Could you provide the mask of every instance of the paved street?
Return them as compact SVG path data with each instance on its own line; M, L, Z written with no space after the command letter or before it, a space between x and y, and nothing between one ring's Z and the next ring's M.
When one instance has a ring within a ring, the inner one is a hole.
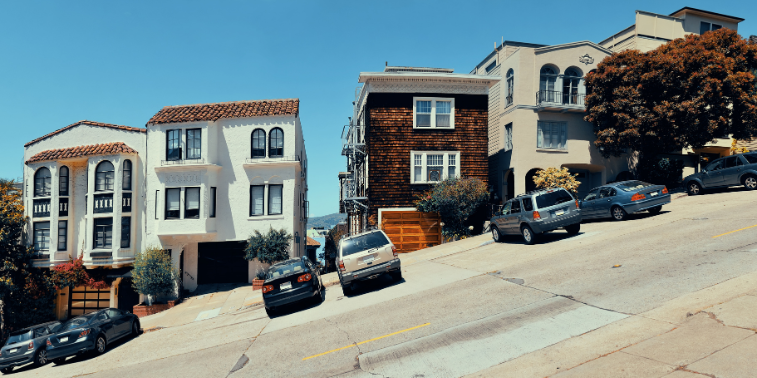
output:
M345 297L339 285L327 287L325 303L296 307L270 320L260 304L235 309L226 306L220 315L204 320L186 320L117 344L105 355L95 358L75 358L63 365L18 369L14 377L117 377L140 376L173 377L365 377L374 376L407 377L509 376L518 377L583 377L590 376L697 377L701 373L733 378L757 368L757 325L747 309L757 309L757 227L746 228L757 224L757 193L737 189L690 198L680 195L658 215L640 214L624 222L596 221L583 224L580 235L569 237L562 230L546 235L537 246L523 245L517 237L493 244L488 234L402 256L404 281L394 283L387 277L364 286L353 296ZM253 292L233 294L240 298L253 297Z

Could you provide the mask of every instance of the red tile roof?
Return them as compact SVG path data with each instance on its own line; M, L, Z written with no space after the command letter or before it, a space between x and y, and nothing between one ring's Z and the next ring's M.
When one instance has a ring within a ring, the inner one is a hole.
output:
M163 108L148 121L148 125L155 124L206 121L215 121L219 119L230 118L238 118L258 116L293 115L297 116L299 111L299 99L278 99L274 100L241 101L205 104L169 106Z
M321 244L319 242L308 236L307 239L306 245L309 246L315 246L320 247Z
M134 127L111 124L102 123L85 120L82 120L77 122L52 132L29 142L24 145L26 147L37 142L62 132L82 124L93 126L104 127L122 130L126 131L139 132L145 133L147 129Z
M131 154L136 154L137 152L123 142L115 142L113 143L107 143L74 147L42 151L42 152L36 154L26 161L26 164L37 162L58 160L60 159L75 158L98 155Z

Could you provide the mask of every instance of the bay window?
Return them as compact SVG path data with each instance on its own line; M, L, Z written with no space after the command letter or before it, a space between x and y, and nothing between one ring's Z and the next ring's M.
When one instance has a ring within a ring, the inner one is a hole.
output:
M176 129L167 131L166 148L166 160L170 161L181 160L181 146L180 148L181 140L181 134L180 130Z
M200 187L191 187L185 189L185 202L184 219L198 219L200 210Z
M49 252L50 238L50 222L36 222L33 224L34 240L34 249L35 253L45 254Z
M250 189L250 198L251 196L250 205L250 215L255 216L264 215L264 208L263 210L264 203L264 195L265 185L253 185Z
M165 219L179 219L180 215L180 198L181 188L167 188L166 191L165 214Z
M186 142L187 146L186 153L186 159L201 159L201 129L187 129L186 132Z
M415 97L413 107L413 129L431 129L435 128L450 129L454 128L454 98L427 98Z
M94 223L94 238L93 249L108 249L112 248L112 234L113 218L95 218Z
M441 151L411 151L411 184L422 184L438 182L448 178L459 177L460 173L460 151L449 152Z
M283 213L282 208L282 199L283 185L268 185L269 191L268 215L277 215Z
M59 221L58 224L58 243L57 250L60 251L66 251L67 249L67 221L63 220L65 221Z
M121 248L130 248L130 236L131 226L130 217L121 217L121 237L120 244Z

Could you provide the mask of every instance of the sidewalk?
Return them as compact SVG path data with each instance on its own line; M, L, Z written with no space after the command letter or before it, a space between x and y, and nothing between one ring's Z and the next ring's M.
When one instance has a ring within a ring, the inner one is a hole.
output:
M757 376L757 310L757 273L748 274L673 300L658 308L623 320L471 375L475 377L552 377L559 378L582 377L696 378L713 377L724 378Z

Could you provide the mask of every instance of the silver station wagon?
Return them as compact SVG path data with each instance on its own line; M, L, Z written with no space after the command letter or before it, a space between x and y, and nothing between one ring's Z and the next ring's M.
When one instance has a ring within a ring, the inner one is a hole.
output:
M532 244L536 242L538 235L563 227L571 235L576 234L580 231L581 211L578 201L566 190L562 188L554 188L552 189L543 189L530 192L507 201L500 210L491 218L490 225L492 236L495 242L501 241L503 235L521 235L526 244Z
M685 186L689 195L696 195L701 194L702 190L714 188L743 185L746 189L751 190L757 189L757 153L746 153L715 159L699 172L688 176L684 180Z

